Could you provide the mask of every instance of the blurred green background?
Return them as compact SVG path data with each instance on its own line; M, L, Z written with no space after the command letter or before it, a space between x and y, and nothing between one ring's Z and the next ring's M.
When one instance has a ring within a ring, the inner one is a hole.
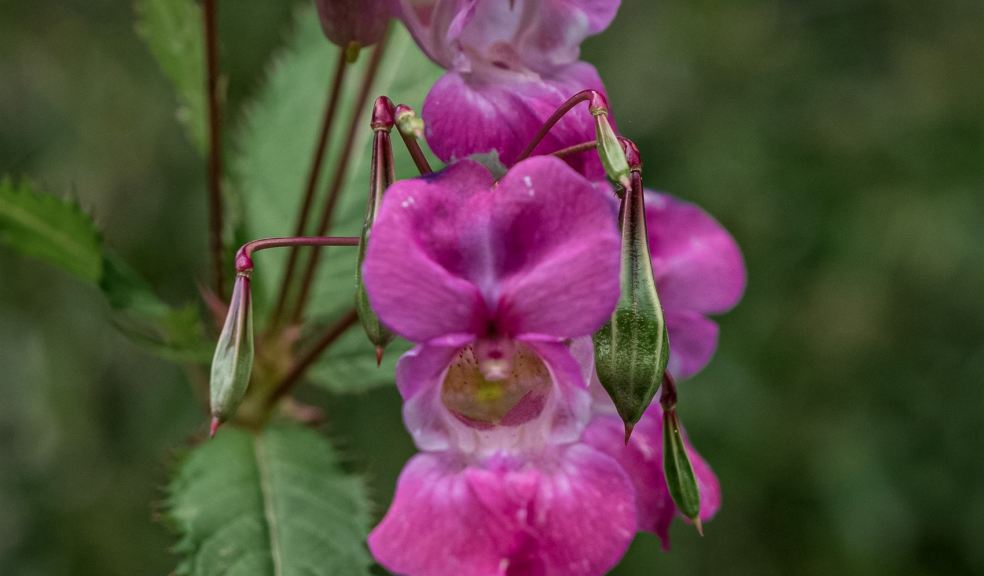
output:
M663 554L654 536L640 535L617 574L984 574L984 275L984 4L979 0L904 2L896 0L626 0L613 26L582 51L601 71L623 131L640 143L649 184L702 204L732 231L744 249L751 281L743 304L723 318L719 353L709 369L682 387L682 407L692 438L722 479L725 504L702 540L680 522L673 528L673 550ZM174 540L156 518L173 455L204 422L182 370L139 351L112 328L102 297L64 274L0 248L0 573L14 575L167 574L176 562L168 549ZM49 191L75 195L95 214L111 247L131 261L172 302L196 298L192 277L205 277L204 167L174 119L174 94L134 30L132 4L118 0L0 2L0 173L28 175ZM389 389L341 399L310 393L328 412L327 432L344 448L351 469L368 474L381 515L401 466L414 449L400 422L396 392ZM247 101L289 23L294 3L241 0L222 3L221 30L231 107Z

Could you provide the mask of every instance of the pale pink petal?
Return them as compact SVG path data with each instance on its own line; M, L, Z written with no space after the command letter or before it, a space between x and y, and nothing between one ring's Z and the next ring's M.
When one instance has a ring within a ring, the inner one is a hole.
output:
M403 416L406 427L420 450L445 450L451 445L448 417L448 412L441 402L440 393L443 378L448 366L458 349L453 347L425 346L416 347L403 355L397 364L396 375L397 386L404 400Z
M668 310L678 311L691 310L704 313L719 313L727 311L740 300L746 286L746 272L742 254L733 237L712 217L696 205L662 194L651 192L646 196L646 216L654 273L663 305Z
M702 370L710 361L717 347L719 328L717 324L700 313L691 311L678 311L666 310L665 316L670 345L670 358L667 370L677 379L687 379Z
M619 6L619 0L400 0L400 16L422 49L439 64L448 69L457 66L467 69L493 65L526 68L543 73L578 60L580 45L586 37L599 33L609 26ZM508 52L517 62L494 62L503 51Z
M544 454L534 463L513 457L495 456L467 466L461 458L443 453L418 455L409 462L398 482L395 498L383 521L371 532L368 543L375 559L390 571L408 576L441 575L471 576L502 575L556 575L589 576L605 574L623 555L637 530L633 487L619 466L610 458L584 445L574 445Z
M553 393L549 399L550 404L544 408L550 421L543 424L550 427L546 435L553 444L573 442L579 438L590 418L592 399L588 389L588 383L584 378L583 367L578 358L573 355L570 347L562 343L532 342L527 341L527 345L534 349L549 368L554 379Z

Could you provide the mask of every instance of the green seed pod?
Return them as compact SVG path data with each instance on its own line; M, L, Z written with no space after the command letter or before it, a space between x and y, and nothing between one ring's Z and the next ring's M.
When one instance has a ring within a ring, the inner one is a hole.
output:
M225 322L217 344L211 368L210 389L211 412L213 417L212 436L220 423L232 418L244 396L248 386L254 357L252 306L250 284L250 270L238 272Z
M368 203L360 240L356 276L356 309L361 323L371 343L376 347L377 363L381 362L383 350L395 337L380 321L370 304L363 279L362 268L372 227L382 201L382 194L395 178L390 133L394 123L392 114L393 106L389 99L380 96L376 102L373 113L372 126L374 133L374 142Z
M601 383L612 399L626 427L626 441L633 425L641 418L660 386L669 356L669 345L663 312L656 289L649 249L641 176L633 170L630 185L623 199L620 216L621 236L621 261L620 296L612 318L593 336L597 373Z
M609 179L627 189L630 184L630 168L624 150L609 121L607 105L600 94L596 94L592 99L589 109L595 120L596 135L600 160Z
M663 412L663 464L666 481L671 497L679 510L687 517L694 521L698 531L702 530L699 519L700 505L700 495L695 475L680 430L679 420L674 408Z

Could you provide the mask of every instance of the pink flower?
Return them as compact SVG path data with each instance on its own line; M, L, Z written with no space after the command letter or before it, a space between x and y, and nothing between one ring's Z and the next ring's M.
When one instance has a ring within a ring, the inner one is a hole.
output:
M428 141L437 156L446 161L495 150L504 164L511 165L544 122L562 102L585 88L605 92L595 67L578 60L580 43L587 37L601 32L611 23L621 0L401 0L401 18L427 55L448 71L435 85L427 96L423 109ZM587 110L579 108L566 116L537 149L539 154L594 139L593 120ZM586 155L592 174L600 174L595 158Z
M598 575L615 566L638 530L654 531L663 536L675 512L662 475L658 406L640 422L630 448L622 448L621 425L607 396L594 397L587 384L595 378L590 337L610 316L618 296L619 248L615 211L607 184L594 185L556 158L536 157L516 164L498 183L477 163L463 160L432 176L399 182L387 191L362 270L372 306L388 328L417 344L397 365L397 383L404 400L404 419L421 453L411 459L401 475L392 507L368 539L373 556L389 570L405 575ZM697 246L723 247L720 226L693 206L661 196L649 196L659 229L653 231L654 261L664 259L657 275L670 292L684 288L692 271L735 273L702 250L685 249L686 241L660 236L675 231ZM684 312L698 315L719 309L722 297L699 285L671 300ZM712 516L720 499L717 480L694 451L690 452L704 492L703 518ZM682 354L690 368L705 361L706 343L695 358Z

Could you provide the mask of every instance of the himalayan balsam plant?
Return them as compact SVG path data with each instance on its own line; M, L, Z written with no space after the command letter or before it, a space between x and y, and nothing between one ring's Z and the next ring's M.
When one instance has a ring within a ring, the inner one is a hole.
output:
M641 151L616 127L601 78L593 66L580 60L580 42L610 26L619 0L318 0L298 13L293 35L253 103L241 111L222 109L215 0L138 0L138 29L177 90L183 124L206 164L212 273L200 307L170 307L103 243L91 220L73 204L39 193L27 182L0 184L0 238L18 250L60 266L103 290L123 331L152 351L187 366L209 416L178 464L167 492L165 517L179 535L180 574L367 574L384 570L403 575L599 575L615 567L639 531L656 533L669 550L668 527L677 516L701 531L722 504L719 481L683 431L676 385L706 367L716 349L719 327L707 316L724 312L740 301L746 282L743 258L732 236L698 206L643 187ZM372 527L369 497L362 478L344 473L337 450L313 428L322 412L293 398L302 382L341 394L394 385L403 401L402 420L420 452L406 463L386 514ZM253 238L234 251L233 238ZM258 254L277 247L283 258Z

